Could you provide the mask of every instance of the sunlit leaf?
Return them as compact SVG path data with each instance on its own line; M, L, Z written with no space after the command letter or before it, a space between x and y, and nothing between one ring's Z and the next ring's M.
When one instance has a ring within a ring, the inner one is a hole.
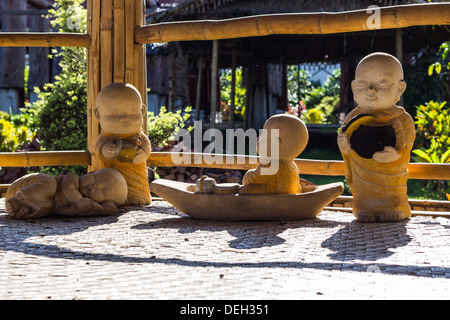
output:
M440 74L442 66L440 63L436 63L435 70L437 74Z
M422 158L428 162L432 163L432 160L429 155L422 150L418 149L414 149L416 150L412 150L412 152Z
M428 75L431 76L433 74L434 66L435 65L431 64L428 69Z

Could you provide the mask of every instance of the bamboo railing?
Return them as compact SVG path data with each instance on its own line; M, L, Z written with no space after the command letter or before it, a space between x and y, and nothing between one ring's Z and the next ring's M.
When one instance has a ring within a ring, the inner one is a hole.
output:
M367 21L370 15L365 9L345 12L333 13L306 13L262 15L215 21L211 20L162 23L140 27L136 27L135 36L136 42L141 44L159 42L226 39L248 37L263 36L277 34L328 34L348 32L368 31ZM450 25L450 3L437 3L435 4L424 4L384 7L380 8L380 29L389 29L425 25Z
M369 30L366 24L369 15L365 9L352 11L333 13L326 12L317 13L272 14L221 20L208 20L162 23L151 25L134 25L134 44L141 44L177 41L210 40L262 36L277 34L327 34L363 31ZM429 4L420 4L385 7L380 7L380 14L381 20L380 29L388 29L430 25L450 25L450 3L431 3ZM95 30L88 30L88 34L54 33L6 32L0 33L0 47L21 47L36 46L40 47L67 46L91 48L96 40L92 37ZM96 13L89 17L92 24L100 24L100 17L95 17L102 7L107 7L113 0L89 1L93 3L92 11ZM104 15L101 22L102 30L106 33L111 32L111 16ZM122 7L131 5L132 1L127 1L121 6L115 7L116 14L120 14ZM132 25L127 25L127 32L131 34Z
M18 33L0 32L0 47L56 47L60 46L73 47L83 47L88 48L91 44L91 38L88 34L70 33L54 33L50 32L46 33L35 33L31 32L27 33Z
M144 44L158 42L201 40L212 40L280 34L323 34L364 31L368 30L367 21L370 15L366 10L362 10L334 13L308 13L263 15L215 21L197 21L162 23L144 26L145 9L143 0L88 0L88 34L56 33L0 33L0 47L44 47L61 46L84 47L88 49L88 151L53 151L0 153L0 167L21 167L71 165L87 165L94 169L97 158L93 148L100 129L94 114L96 97L101 88L112 82L129 82L136 86L145 100L147 87L146 80L145 50ZM425 25L450 25L450 3L436 3L432 4L405 5L380 8L380 29L400 28ZM182 164L186 167L227 168L246 170L256 167L257 158L247 156L225 155L189 154L191 164ZM314 175L345 176L345 167L343 161L329 161L296 159L301 174ZM450 164L433 164L411 163L409 167L409 177L413 179L450 180ZM172 153L154 152L148 161L148 165L165 167L176 166L172 159ZM215 156L216 162L212 163L203 159ZM0 189L4 190L8 185L1 185ZM202 161L194 161L200 157Z
M153 152L147 162L148 167L172 167L176 166L244 170L248 170L256 168L258 161L258 156L250 156L219 154L195 153L175 153L165 152ZM8 152L0 153L0 163L2 167L26 167L49 166L72 165L91 165L91 154L87 151L48 151L28 152ZM343 161L296 159L295 161L300 170L301 174L310 175L345 176L346 172L345 166ZM410 163L408 170L410 179L437 180L450 180L450 164L414 163ZM173 161L174 155L188 159L185 163L180 164Z
M183 164L178 164L172 160L174 154L167 152L153 152L147 163L151 167L168 167L179 166L196 167L225 169L248 170L256 168L258 160L257 156L247 156L218 154L192 153L181 153L176 155L187 159L187 165ZM341 176L346 176L346 169L343 161L318 160L300 159L294 159L299 169L301 174L310 175ZM450 180L450 164L412 163L410 163L408 170L410 179L439 180Z

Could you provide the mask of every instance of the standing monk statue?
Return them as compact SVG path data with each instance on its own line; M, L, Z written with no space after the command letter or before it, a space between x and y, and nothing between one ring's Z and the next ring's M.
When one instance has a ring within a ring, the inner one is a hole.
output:
M127 205L148 205L151 201L148 178L148 170L146 162L150 155L151 151L151 146L148 137L143 131L143 123L146 112L145 105L142 104L141 96L136 88L130 84L122 83L113 83L103 88L98 95L97 100L97 106L95 110L95 114L99 121L101 128L101 132L96 142L95 151L100 160L100 167L105 168L113 168L120 172L126 180L128 187Z
M352 83L352 89L357 106L346 118L341 127L338 137L338 144L346 166L347 178L353 197L353 213L359 222L389 222L400 221L411 216L411 212L408 200L407 190L408 168L411 152L415 138L415 129L413 119L402 107L396 105L406 88L406 84L403 79L403 70L400 62L394 56L384 53L374 53L363 58L357 67L354 81Z

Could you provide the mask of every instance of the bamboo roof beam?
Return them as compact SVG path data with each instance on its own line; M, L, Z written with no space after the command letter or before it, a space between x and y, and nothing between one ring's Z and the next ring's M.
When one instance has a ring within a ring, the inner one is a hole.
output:
M71 47L83 47L87 48L91 46L91 37L87 34L72 33L38 32L0 32L0 47Z
M179 41L212 40L262 36L277 34L328 34L348 32L368 31L367 21L373 13L369 10L357 10L351 11L332 13L325 12L321 13L303 13L262 15L220 20L209 20L174 22L162 23L136 27L135 34L135 41L140 44ZM432 4L419 4L384 7L380 8L380 29L392 29L426 25L450 25L450 3L434 3Z

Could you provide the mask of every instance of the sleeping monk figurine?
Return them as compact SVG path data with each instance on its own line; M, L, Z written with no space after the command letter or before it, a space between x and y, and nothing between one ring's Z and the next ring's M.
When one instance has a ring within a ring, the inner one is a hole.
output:
M412 117L401 107L396 105L406 88L406 84L403 79L403 70L399 61L391 55L384 53L374 53L365 57L358 65L352 87L354 98L358 106L348 115L341 126L338 138L338 144L346 166L347 174L347 181L353 195L353 213L357 220L363 222L391 222L400 221L411 216L411 212L408 200L407 190L408 168L411 152L415 138L415 129Z
M95 110L95 114L99 121L101 128L101 132L96 142L95 151L99 156L101 168L113 168L120 172L124 177L128 186L128 190L127 205L148 205L151 201L148 178L148 170L146 162L150 155L151 149L150 141L147 136L143 131L143 124L146 107L142 103L141 95L135 87L129 84L123 83L112 83L101 90L97 98L97 107Z
M285 114L281 114L270 117L264 124L263 131L258 140L257 145L257 151L260 157L260 163L256 169L247 171L243 179L243 186L238 193L266 193L297 194L302 192L302 187L299 175L299 170L294 160L306 147L308 140L308 132L306 126L299 118L292 115Z
M58 176L57 177L41 173L32 173L24 176L13 182L7 191L5 199L5 205L8 215L17 219L30 219L53 215L76 216L109 215L118 213L118 207L125 204L127 196L127 185L125 180L119 172L113 169L105 168L86 175L80 178L72 173Z

